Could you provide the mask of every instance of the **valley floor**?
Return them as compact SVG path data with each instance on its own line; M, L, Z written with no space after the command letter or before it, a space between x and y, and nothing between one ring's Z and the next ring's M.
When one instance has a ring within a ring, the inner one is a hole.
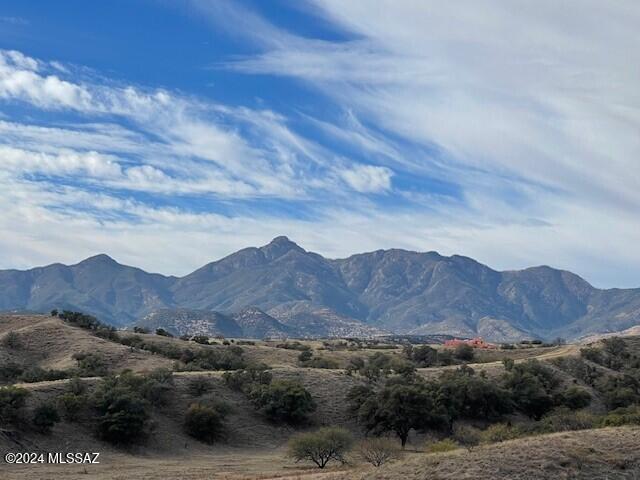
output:
M419 480L501 479L518 480L609 479L640 479L640 427L620 427L543 435L478 447L470 451L459 449L448 453L430 454L408 449L400 460L377 469L355 463L350 466L329 468L324 471L292 463L284 457L282 449L269 450L225 449L206 454L200 453L173 458L154 456L133 456L115 452L107 453L102 456L100 465L57 465L3 466L0 478L8 480L44 480L55 479L84 480L88 478L100 480L151 480L164 479L199 480L269 480L273 479L304 480Z

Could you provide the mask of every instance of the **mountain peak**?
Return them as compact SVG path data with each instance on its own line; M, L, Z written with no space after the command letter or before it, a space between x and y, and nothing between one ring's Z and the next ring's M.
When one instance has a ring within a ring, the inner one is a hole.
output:
M82 264L92 264L113 265L119 264L112 258L106 254L99 254L90 257L79 263Z
M278 236L273 239L270 243L260 248L265 255L265 257L271 260L278 258L292 250L295 250L301 252L305 252L305 250L285 236Z

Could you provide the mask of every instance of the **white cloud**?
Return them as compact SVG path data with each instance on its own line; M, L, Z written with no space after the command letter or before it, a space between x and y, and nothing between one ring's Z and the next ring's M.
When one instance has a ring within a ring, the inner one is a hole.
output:
M344 180L350 187L359 192L369 192L378 193L388 191L391 187L392 172L389 168L374 166L364 165L360 165L351 169L340 172L340 174Z

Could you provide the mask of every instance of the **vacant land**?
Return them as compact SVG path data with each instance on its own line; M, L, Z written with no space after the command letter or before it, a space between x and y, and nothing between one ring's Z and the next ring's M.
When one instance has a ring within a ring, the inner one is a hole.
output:
M364 436L364 429L349 409L349 392L358 385L381 389L387 378L401 380L408 353L399 345L356 343L342 340L272 342L213 339L210 345L150 334L119 333L112 338L50 316L0 315L0 369L12 364L40 369L38 375L54 370L77 373L78 355L90 352L103 360L109 374L119 374L126 369L147 376L160 369L173 370L164 400L149 410L148 432L137 442L118 446L97 436L90 410L74 422L64 417L47 431L39 431L29 423L0 423L0 455L9 452L101 452L100 465L2 465L1 479L97 478L102 479L154 479L159 478L248 480L253 479L393 479L534 478L640 478L640 426L599 428L611 402L628 401L610 395L611 383L623 393L637 373L640 338L627 338L623 353L613 351L621 345L596 343L585 360L579 346L531 347L476 352L469 364L473 375L499 384L508 369L535 357L554 377L557 391L576 386L590 394L592 400L580 415L564 414L560 421L533 421L517 411L499 421L522 426L516 438L476 442L438 453L429 453L431 446L448 435L437 430L409 433L407 447L392 462L375 469L351 452L345 465L334 462L321 471L304 462L296 463L286 456L288 440L297 432L311 432L323 426L340 426L352 434L356 442ZM303 423L293 424L275 420L258 411L247 393L234 388L225 379L225 368L210 370L195 362L185 363L184 352L216 352L225 356L233 347L240 348L243 365L266 365L272 381L290 381L302 386L312 397L316 406ZM193 403L221 403L230 407L224 416L224 433L209 445L185 432L184 415ZM28 391L23 418L31 419L39 406L57 401L72 388L73 379L23 381L19 378L3 381ZM435 381L446 371L458 375L459 364L417 368L417 377ZM385 357L391 366L380 369L379 378L367 379L368 369L354 370L358 358L367 366ZM104 383L101 376L85 375L82 381L90 396ZM456 422L480 433L490 425L485 420ZM299 358L305 350L321 363L309 364ZM206 384L206 393L194 393L194 384ZM630 423L627 417L618 424Z

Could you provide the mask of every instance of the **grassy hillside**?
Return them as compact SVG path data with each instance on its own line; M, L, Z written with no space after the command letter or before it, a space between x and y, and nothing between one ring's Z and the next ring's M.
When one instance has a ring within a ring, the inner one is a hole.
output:
M416 348L410 353L399 345L341 340L292 342L209 339L209 344L151 334L90 330L50 316L0 316L0 370L10 363L47 370L54 369L78 374L78 354L91 353L103 359L112 375L127 369L149 378L160 369L171 370L171 381L164 386L163 401L148 407L150 416L144 436L128 445L115 445L96 434L96 410L90 407L78 409L78 418L71 420L64 416L47 434L38 430L31 421L37 408L68 394L76 381L70 378L48 381L5 381L29 392L20 422L4 422L0 411L0 453L23 451L52 452L101 451L101 465L3 465L3 478L87 478L85 471L98 479L134 478L243 479L290 478L364 479L501 478L578 478L630 478L639 473L640 429L622 424L640 424L640 414L608 414L626 400L630 406L639 401L628 393L637 377L640 354L640 337L599 341L591 345L531 346L492 351L477 351L468 364L478 382L502 386L506 373L532 368L527 360L535 357L554 378L553 396L577 387L592 396L588 407L574 412L555 408L537 421L516 410L497 419L462 417L454 421L479 436L478 445L457 446L451 451L428 453L452 434L444 429L411 430L406 449L392 462L378 469L369 466L353 451L346 466L334 462L322 473L305 462L297 463L286 456L287 442L298 432L312 432L323 426L339 426L352 433L357 443L366 432L350 410L349 392L356 386L370 386L377 392L389 382L405 382L400 372L408 363L418 367L413 385L421 385L421 378L435 385L444 378L468 378L460 375L460 359L447 356L441 346L433 346L439 363L425 367L419 363ZM303 422L289 423L273 419L257 408L246 391L231 388L222 369L203 368L209 351L224 357L234 348L241 351L238 373L253 365L267 364L273 382L285 380L299 383L312 397L316 407ZM185 416L192 403L229 406L222 435L209 445L186 433ZM103 378L81 374L88 400L105 385ZM514 439L500 442L488 435L490 425L496 423ZM367 381L367 368L384 360L378 379ZM206 391L194 394L194 384L206 383ZM360 371L353 365L364 362ZM445 359L454 365L440 364Z

